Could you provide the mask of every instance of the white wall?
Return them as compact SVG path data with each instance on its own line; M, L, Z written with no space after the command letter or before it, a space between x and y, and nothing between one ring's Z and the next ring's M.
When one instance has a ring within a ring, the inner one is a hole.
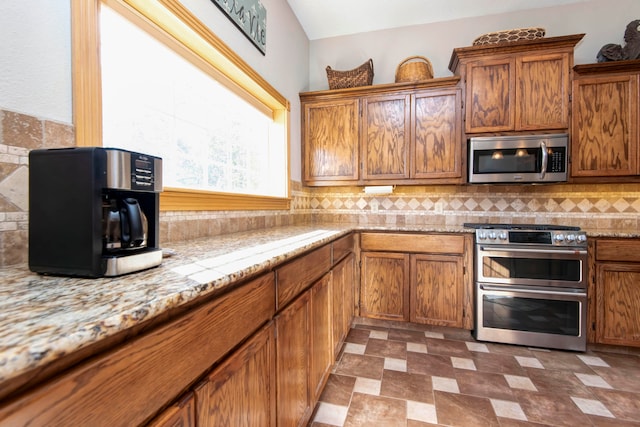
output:
M5 0L0 2L0 108L66 123L72 123L71 78L70 17L70 1L32 0L27 1Z
M428 24L310 41L310 79L308 91L328 89L325 67L329 64L333 69L344 70L351 69L372 57L374 64L374 84L391 83L395 81L395 72L398 65L408 56L419 55L427 57L433 65L435 77L447 77L453 74L447 69L452 51L456 47L471 46L474 39L483 33L525 27L544 27L548 37L585 33L586 35L575 49L574 64L595 63L596 54L603 45L609 43L624 44L623 37L626 26L631 20L640 19L640 0L593 0L589 2L482 17L464 19L442 23Z
M45 119L72 124L70 12L70 1L58 0L1 0L0 5L0 108L14 111ZM309 66L309 42L288 4L285 0L261 0L267 11L267 40L266 55L262 55L253 45L210 0L183 0L183 4L189 8L221 39L277 90L291 102L291 163L292 179L301 181L300 122L300 111L298 95L308 84Z

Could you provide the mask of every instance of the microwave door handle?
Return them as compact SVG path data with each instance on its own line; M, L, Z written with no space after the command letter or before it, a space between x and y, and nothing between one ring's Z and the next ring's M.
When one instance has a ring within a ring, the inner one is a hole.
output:
M540 179L544 179L546 174L547 168L548 158L548 154L547 147L544 141L540 141L540 146L542 154L541 162L542 162L540 173Z

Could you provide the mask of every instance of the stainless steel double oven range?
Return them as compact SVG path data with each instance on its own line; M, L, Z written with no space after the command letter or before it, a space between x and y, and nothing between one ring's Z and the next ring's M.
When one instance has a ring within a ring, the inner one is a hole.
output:
M586 351L587 276L587 234L578 228L552 225L483 224L467 223L464 227L475 228L475 322L474 337L479 340L567 350Z

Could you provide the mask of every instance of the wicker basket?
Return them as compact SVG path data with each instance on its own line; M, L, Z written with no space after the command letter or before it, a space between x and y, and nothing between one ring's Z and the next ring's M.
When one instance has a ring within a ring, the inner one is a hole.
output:
M433 77L433 70L431 62L427 58L420 56L411 56L402 61L397 67L395 75L395 83L408 82L414 82L432 79ZM409 62L416 59L420 61Z
M343 71L334 70L329 66L326 67L327 76L330 89L337 89L348 88L371 85L373 80L374 73L373 68L373 63L372 59L370 59L358 67L351 70Z
M530 28L523 28L487 33L478 37L473 41L473 45L483 45L505 43L526 40L533 40L545 37L546 30L544 28L534 27Z

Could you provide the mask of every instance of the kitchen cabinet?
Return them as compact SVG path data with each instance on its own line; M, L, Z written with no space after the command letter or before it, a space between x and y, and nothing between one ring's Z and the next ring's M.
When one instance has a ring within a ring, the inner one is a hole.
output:
M229 355L231 351L273 317L275 301L275 283L273 273L266 273L227 293L205 302L174 319L115 348L66 371L59 376L0 406L0 426L22 425L43 426L94 425L124 426L140 425L157 416L159 409L169 405L218 361ZM175 416L179 426L183 419L189 420L190 403L186 405L183 412Z
M499 44L475 46L454 49L449 65L451 71L462 78L464 90L464 129L466 134L499 133L525 131L553 131L566 132L569 128L569 113L571 90L571 68L573 64L573 49L585 34Z
M276 375L277 379L277 425L281 427L295 427L303 425L310 416L312 408L310 392L309 367L310 356L309 339L310 327L309 323L310 315L310 293L306 292L285 309L276 317L277 343Z
M363 180L390 179L409 179L409 170L410 116L409 95L400 94L374 97L363 97L363 137L361 143L364 162L363 171Z
M595 325L596 343L640 347L640 313L638 309L640 305L640 239L596 239L595 244L595 273L589 291L595 294Z
M349 291L345 282L349 273L348 260L353 260L354 236L350 234L301 256L277 269L278 305L281 309L275 319L277 335L276 344L277 426L300 426L306 424L328 378L331 367L335 359L335 347L340 345L347 333L336 334L334 328L343 328L345 323L351 324L352 314L349 305L353 306L352 302L342 301L341 308L342 312L337 322L333 302L339 298L344 300ZM343 295L334 295L336 288Z
M349 331L354 315L354 305L355 301L354 297L355 281L355 254L349 253L346 257L337 263L333 269L332 286L333 335L334 359L338 357L342 345Z
M242 426L276 426L276 405L274 323L270 322L237 350L210 374L204 382L197 386L195 391L196 401L197 425L201 427L211 427L223 425Z
M311 412L327 380L330 368L334 360L333 354L333 333L331 319L331 272L322 278L309 290L305 292L293 303L282 311L276 318L277 332L277 390L278 400L277 415L277 426L304 426L311 416Z
M417 323L455 327L462 328L466 314L464 304L464 258L459 255L446 255L416 254L411 257L410 274L410 321Z
M459 78L453 77L408 84L391 84L348 89L301 93L300 97L303 111L302 135L303 147L304 184L312 186L333 185L357 185L459 183L463 181L462 142L461 90L458 86Z
M426 91L420 91L412 96L411 113L411 128L413 132L410 157L411 161L411 178L418 180L438 180L456 182L462 179L462 157L463 147L467 144L462 140L461 97L461 89L434 89Z
M161 315L140 327L98 343L99 349L83 349L75 355L73 364L66 362L63 369L45 382L39 384L31 372L29 382L16 387L0 405L0 426L27 425L38 426L89 425L179 427L217 425L299 426L307 423L334 361L334 349L347 333L342 333L334 340L333 299L333 269L338 270L344 300L349 295L345 281L349 274L353 275L354 236L348 235L301 254L293 260L231 285L223 292L218 292ZM343 304L342 322L351 324L353 303Z
M190 393L178 402L167 409L158 417L148 424L148 427L196 427L195 416L195 401L193 393Z
M317 402L328 377L331 366L334 360L333 341L333 333L332 290L332 273L329 273L319 280L311 289L310 325L309 344L311 351L309 375L310 385L310 393L312 402Z
M334 181L343 183L356 182L360 179L359 168L359 159L360 153L358 144L360 132L360 104L358 98L348 98L332 101L311 102L303 104L303 159L304 181L320 183Z
M394 320L403 320L426 324L450 326L471 329L473 321L472 314L472 298L473 292L471 272L472 260L472 237L468 235L396 233L361 233L362 269L360 300L360 316Z
M574 68L573 94L572 109L573 113L572 124L572 148L571 177L580 180L611 178L623 179L636 178L640 175L640 139L638 126L639 112L638 108L640 68L640 60L579 65Z
M362 267L360 298L360 315L364 317L392 320L409 321L409 310L408 299L409 285L409 255L401 253L367 251L367 247L363 244L361 256Z

